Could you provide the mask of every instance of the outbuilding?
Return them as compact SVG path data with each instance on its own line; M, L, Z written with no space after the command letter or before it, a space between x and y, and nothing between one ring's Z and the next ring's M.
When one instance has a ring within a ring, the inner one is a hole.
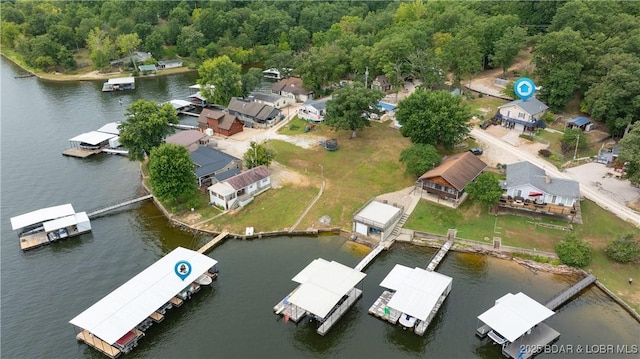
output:
M404 209L374 200L371 201L355 214L353 222L353 226L352 230L356 233L371 237L379 237L381 242L390 236L395 226L400 219Z

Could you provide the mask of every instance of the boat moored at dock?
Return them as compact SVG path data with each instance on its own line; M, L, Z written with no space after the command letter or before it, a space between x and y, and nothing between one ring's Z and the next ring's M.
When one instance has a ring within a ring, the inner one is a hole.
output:
M86 212L82 212L76 213L71 204L62 205L44 208L11 218L12 229L18 231L21 250L27 250L31 249L54 242L60 239L77 236L91 231L91 226L90 221Z

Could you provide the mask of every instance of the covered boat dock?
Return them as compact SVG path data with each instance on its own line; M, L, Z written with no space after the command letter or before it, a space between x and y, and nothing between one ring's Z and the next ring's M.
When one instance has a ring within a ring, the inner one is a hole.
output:
M536 354L536 349L541 350L559 337L561 334L542 322L553 315L553 311L521 292L516 294L508 293L496 301L494 306L482 314L478 318L484 325L477 329L477 334L481 337L488 336L497 344L501 345L503 355L512 358L528 358ZM529 350L521 351L521 348L528 348Z
M110 79L103 84L102 92L110 92L124 90L131 90L135 89L135 77L123 77L121 78L114 78Z
M369 313L395 324L399 322L406 329L410 329L419 335L424 335L427 328L451 290L452 278L439 273L419 268L410 268L397 263L379 285L389 289L369 308Z
M28 250L65 238L77 236L91 231L91 226L90 221L86 212L75 213L71 204L67 204L42 209L11 218L12 228L18 230L21 250Z
M362 290L355 287L367 275L357 270L346 266L334 261L330 262L318 257L291 280L301 284L279 303L274 308L277 314L283 314L286 322L291 318L296 322L308 313L312 314L319 324L317 332L324 336L339 319L362 296Z
M71 325L81 329L76 338L112 358L131 351L138 344L138 340L144 336L144 331L153 324L164 320L163 316L167 309L181 305L183 301L199 290L200 286L196 283L199 277L210 272L218 262L207 256L186 248L178 247L122 285L70 321ZM191 268L182 276L177 276L178 266L184 262Z

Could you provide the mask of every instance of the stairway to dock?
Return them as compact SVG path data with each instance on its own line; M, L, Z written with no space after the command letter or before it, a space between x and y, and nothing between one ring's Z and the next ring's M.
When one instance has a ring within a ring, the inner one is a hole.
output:
M406 211L401 217L400 219L394 228L391 235L393 236L397 236L400 232L401 229L408 219L410 215L410 213L406 213Z
M116 209L149 199L153 198L153 195L149 194L143 196L131 199L112 205L96 210L89 212L87 215L90 219L103 214L112 210Z
M562 292L558 295L546 303L545 305L549 310L554 310L562 305L571 298L578 293L596 281L598 279L593 274L589 274L589 275L571 287Z

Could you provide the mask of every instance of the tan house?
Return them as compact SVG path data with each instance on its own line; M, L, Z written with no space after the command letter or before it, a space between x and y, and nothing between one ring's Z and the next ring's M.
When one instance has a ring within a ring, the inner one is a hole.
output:
M474 180L488 165L470 152L465 152L445 158L439 166L432 169L421 176L417 181L416 185L428 193L434 194L443 199L447 199L460 200L464 194L464 189L466 185Z
M286 97L297 102L304 102L310 99L313 99L313 93L303 87L303 82L301 78L297 77L290 77L281 80L274 84L271 88L273 94L275 94Z
M164 142L182 146L187 148L189 152L192 152L202 145L206 145L208 142L208 135L200 131L196 130L184 130L177 133L166 138Z
M522 132L527 131L531 132L538 128L546 128L546 124L541 119L548 108L548 106L537 99L537 98L533 97L525 101L521 100L512 101L498 107L498 112L495 117L499 120L501 120L501 125L510 129L514 129Z
M378 75L372 82L371 84L371 88L380 90L387 93L391 91L392 87L389 80L386 76L382 75Z

